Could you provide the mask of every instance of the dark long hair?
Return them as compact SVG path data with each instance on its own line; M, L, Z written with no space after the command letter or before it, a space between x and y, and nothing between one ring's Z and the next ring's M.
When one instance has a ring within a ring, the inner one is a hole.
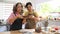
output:
M19 3L15 3L17 4L13 6L13 13L15 14L16 13L18 4L20 4L23 9L23 5L21 4L23 3L17 2ZM21 13L22 15L23 11L23 10L22 8Z

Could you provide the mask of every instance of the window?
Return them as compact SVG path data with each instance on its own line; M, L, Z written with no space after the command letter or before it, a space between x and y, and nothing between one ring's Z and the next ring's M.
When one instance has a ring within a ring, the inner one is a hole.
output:
M12 11L13 4L3 3L0 2L0 19L7 19L11 13Z

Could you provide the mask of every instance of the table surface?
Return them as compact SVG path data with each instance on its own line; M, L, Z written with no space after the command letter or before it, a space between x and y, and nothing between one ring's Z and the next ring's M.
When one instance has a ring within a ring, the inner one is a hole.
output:
M28 34L28 33L23 33L18 30L14 31L12 31L0 32L0 34ZM34 32L32 34L56 34L54 33L50 33L42 32L40 33ZM60 33L56 33L59 34L60 34ZM32 33L29 33L30 34Z
M0 32L0 34L24 34L22 32L16 31L9 31L5 32ZM41 34L39 33L33 32L33 34ZM45 34L47 33L42 33Z

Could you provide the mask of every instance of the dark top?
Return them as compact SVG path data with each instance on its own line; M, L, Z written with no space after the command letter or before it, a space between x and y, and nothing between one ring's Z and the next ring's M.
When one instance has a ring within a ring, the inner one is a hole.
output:
M14 22L10 27L10 30L18 30L22 29L22 23L23 19L17 18Z

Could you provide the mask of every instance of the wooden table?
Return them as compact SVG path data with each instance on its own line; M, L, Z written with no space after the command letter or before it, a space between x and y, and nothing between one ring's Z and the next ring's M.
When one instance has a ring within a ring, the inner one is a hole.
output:
M23 34L18 31L7 31L5 32L0 32L0 34Z
M18 31L8 31L6 32L0 32L0 34L24 34ZM41 34L39 33L33 32L35 33L32 34ZM42 33L45 34L47 33Z
M22 32L18 31L8 31L4 32L0 32L0 34L24 34ZM33 32L33 34L60 34L60 33L47 33L43 32L39 33Z

